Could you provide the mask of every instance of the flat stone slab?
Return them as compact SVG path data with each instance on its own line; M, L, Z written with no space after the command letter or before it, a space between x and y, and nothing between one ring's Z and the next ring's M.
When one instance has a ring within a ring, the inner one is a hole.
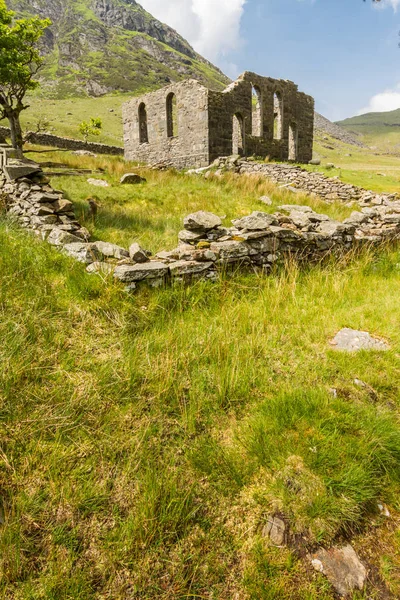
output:
M371 336L368 332L355 330L348 328L344 328L339 331L330 343L337 350L349 352L354 352L362 350L371 350L386 351L390 349L390 346L384 341L378 338Z
M156 279L162 278L167 275L169 270L167 266L163 263L154 261L148 263L132 265L121 265L116 267L114 273L115 278L125 283L140 281L147 279Z
M262 531L263 537L268 537L275 546L283 546L285 542L286 534L286 525L284 521L278 517L274 516L269 516L266 524Z
M367 575L367 571L354 550L350 544L341 548L335 547L328 550L322 549L311 555L310 554L311 563L315 570L324 574L333 586L340 596L347 596L357 589L361 591L364 587Z

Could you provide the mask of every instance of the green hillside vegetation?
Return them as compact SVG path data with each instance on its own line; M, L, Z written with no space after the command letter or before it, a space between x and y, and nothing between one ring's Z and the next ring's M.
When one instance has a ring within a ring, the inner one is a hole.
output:
M352 117L339 122L339 125L351 131L357 132L363 136L363 141L369 146L374 146L386 152L390 152L400 154L400 109L392 111L377 113L368 113L364 115Z
M155 89L170 82L193 77L215 89L221 89L230 81L223 73L195 52L191 46L174 30L156 20L133 0L110 0L106 3L95 3L90 0L41 0L33 5L28 0L7 0L7 6L21 16L39 15L51 18L52 26L43 39L43 47L46 60L41 77L45 94L50 97L63 98L79 95L100 96L117 90L123 92L135 90L136 94Z

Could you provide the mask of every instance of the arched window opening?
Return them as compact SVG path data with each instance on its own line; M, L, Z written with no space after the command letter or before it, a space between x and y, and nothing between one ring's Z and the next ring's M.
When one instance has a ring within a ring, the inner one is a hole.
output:
M296 123L291 123L289 127L289 157L288 155L289 160L293 161L297 161L298 155L298 129Z
M252 89L252 135L256 137L263 137L263 130L262 107L262 97L261 90L257 86L253 86Z
M148 143L148 133L147 112L146 107L144 103L141 103L139 107L138 113L139 117L139 139L141 144L146 143Z
M167 112L167 136L170 138L178 136L178 116L177 101L176 97L174 93L170 93L167 98L166 108Z
M232 150L232 154L237 155L243 156L244 154L245 147L244 141L245 143L244 121L243 117L240 113L236 113L233 117L233 129Z
M274 95L274 139L282 140L283 135L283 103L282 96L280 92L276 92Z

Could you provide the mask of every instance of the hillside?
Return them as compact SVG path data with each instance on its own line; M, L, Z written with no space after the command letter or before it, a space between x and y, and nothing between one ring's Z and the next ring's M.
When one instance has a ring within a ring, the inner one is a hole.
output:
M364 142L371 146L378 146L386 151L398 153L400 150L400 108L394 111L375 113L369 113L349 118L339 122L337 124L351 133L355 133L361 135Z
M158 21L133 0L8 0L7 5L21 16L36 15L50 18L53 24L44 37L44 52L46 56L46 65L42 72L45 94L57 97L63 97L84 94L97 96L116 91L147 91L178 80L193 77L216 89L222 89L229 80L222 72L202 57L174 30Z

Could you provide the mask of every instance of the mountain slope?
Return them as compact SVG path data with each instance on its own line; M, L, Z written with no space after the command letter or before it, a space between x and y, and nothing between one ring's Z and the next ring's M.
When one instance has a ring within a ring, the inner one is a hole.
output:
M363 135L362 140L370 146L377 147L386 152L394 153L398 154L400 149L400 109L392 111L368 113L343 120L337 124L350 132L354 132Z
M52 19L52 26L46 33L44 40L44 52L46 56L46 65L42 72L45 90L52 95L62 97L85 93L96 96L115 91L134 91L138 93L189 77L193 77L216 89L222 89L229 80L222 72L195 52L193 48L173 29L159 22L133 0L7 0L8 7L25 16L38 15Z

